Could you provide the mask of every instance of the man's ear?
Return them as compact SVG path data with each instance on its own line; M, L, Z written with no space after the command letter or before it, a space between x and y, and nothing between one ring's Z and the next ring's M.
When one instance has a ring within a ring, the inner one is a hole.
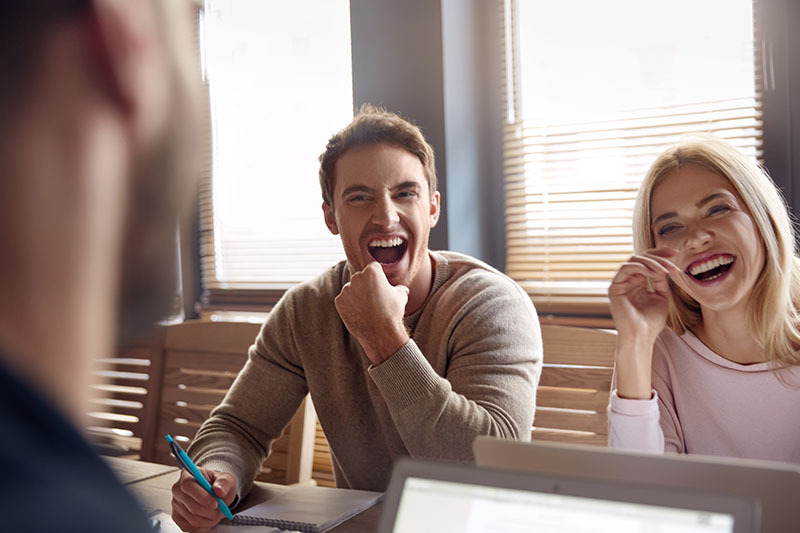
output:
M338 236L339 232L338 226L336 222L335 215L331 206L324 202L323 201L322 206L323 212L326 225L331 233Z
M435 191L431 198L430 215L431 227L435 227L438 221L440 213L440 191Z
M100 80L107 92L125 114L135 116L141 113L143 107L141 99L157 96L166 84L161 66L165 55L163 37L159 35L156 14L148 2L132 2L128 0L93 0L89 12L88 30L91 56L95 62ZM149 129L146 117L136 117L139 121L144 118L146 124L139 124L139 128ZM159 109L157 113L162 114L165 109Z

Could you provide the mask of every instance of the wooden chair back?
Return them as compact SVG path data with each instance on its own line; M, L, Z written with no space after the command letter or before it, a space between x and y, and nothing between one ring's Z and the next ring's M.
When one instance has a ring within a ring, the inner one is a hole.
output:
M259 324L224 322L191 321L161 328L153 340L119 350L122 357L102 361L99 372L109 381L102 387L106 396L95 400L96 409L90 415L98 423L92 431L106 438L124 452L119 455L168 464L174 463L163 435L169 432L186 447L201 424L223 397L246 360L248 350L259 330ZM532 439L605 445L607 440L607 410L617 332L565 326L542 325L544 355ZM259 480L281 483L316 483L331 487L334 483L329 448L310 401L306 399L281 437L273 445L273 452L265 463Z
M607 409L614 364L614 356L617 335L615 331L552 325L542 325L543 351L543 367L538 390L532 439L600 445L607 445Z
M91 392L87 431L89 439L101 453L134 459L153 461L152 449L148 444L154 441L156 428L154 422L158 416L162 371L163 330L156 330L150 338L119 348L114 356L96 361L93 373L95 380Z
M165 327L163 376L157 434L154 445L154 458L156 462L172 464L169 447L163 435L169 433L185 448L213 409L219 404L247 359L247 353L260 328L260 324L230 322L191 321ZM286 484L311 482L313 443L316 417L308 397L298 410L281 437L273 443L272 452L265 462L258 480Z

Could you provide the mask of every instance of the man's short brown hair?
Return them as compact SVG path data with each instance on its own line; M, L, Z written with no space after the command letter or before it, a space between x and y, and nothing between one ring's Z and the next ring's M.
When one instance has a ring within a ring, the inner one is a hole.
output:
M363 104L350 124L330 138L323 153L319 157L320 164L319 177L323 200L328 205L333 207L333 193L335 185L335 166L340 157L348 150L356 147L380 144L385 144L403 149L416 156L422 164L429 187L431 196L437 189L437 182L433 149L425 139L419 127L404 119L397 114L368 104Z

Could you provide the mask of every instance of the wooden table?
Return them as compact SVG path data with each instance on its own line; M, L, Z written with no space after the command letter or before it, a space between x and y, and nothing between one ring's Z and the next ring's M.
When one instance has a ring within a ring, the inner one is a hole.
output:
M114 457L103 457L120 480L125 485L130 485L152 478L178 471L180 467L145 462L122 458Z
M171 488L180 475L178 467L174 467L127 459L107 458L109 465L120 479L138 499L143 509L149 512L163 511L171 514ZM382 506L380 502L330 531L337 533L371 533L377 530ZM268 483L256 482L250 493L236 509L235 512L243 510L265 501L287 490L292 490L289 486Z

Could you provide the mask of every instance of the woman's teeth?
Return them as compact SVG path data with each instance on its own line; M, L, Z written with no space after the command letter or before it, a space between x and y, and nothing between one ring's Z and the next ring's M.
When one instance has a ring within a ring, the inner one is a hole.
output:
M729 269L731 264L735 261L735 257L728 255L723 256L716 256L710 259L690 266L688 273L697 279L705 281L713 279L722 275Z

